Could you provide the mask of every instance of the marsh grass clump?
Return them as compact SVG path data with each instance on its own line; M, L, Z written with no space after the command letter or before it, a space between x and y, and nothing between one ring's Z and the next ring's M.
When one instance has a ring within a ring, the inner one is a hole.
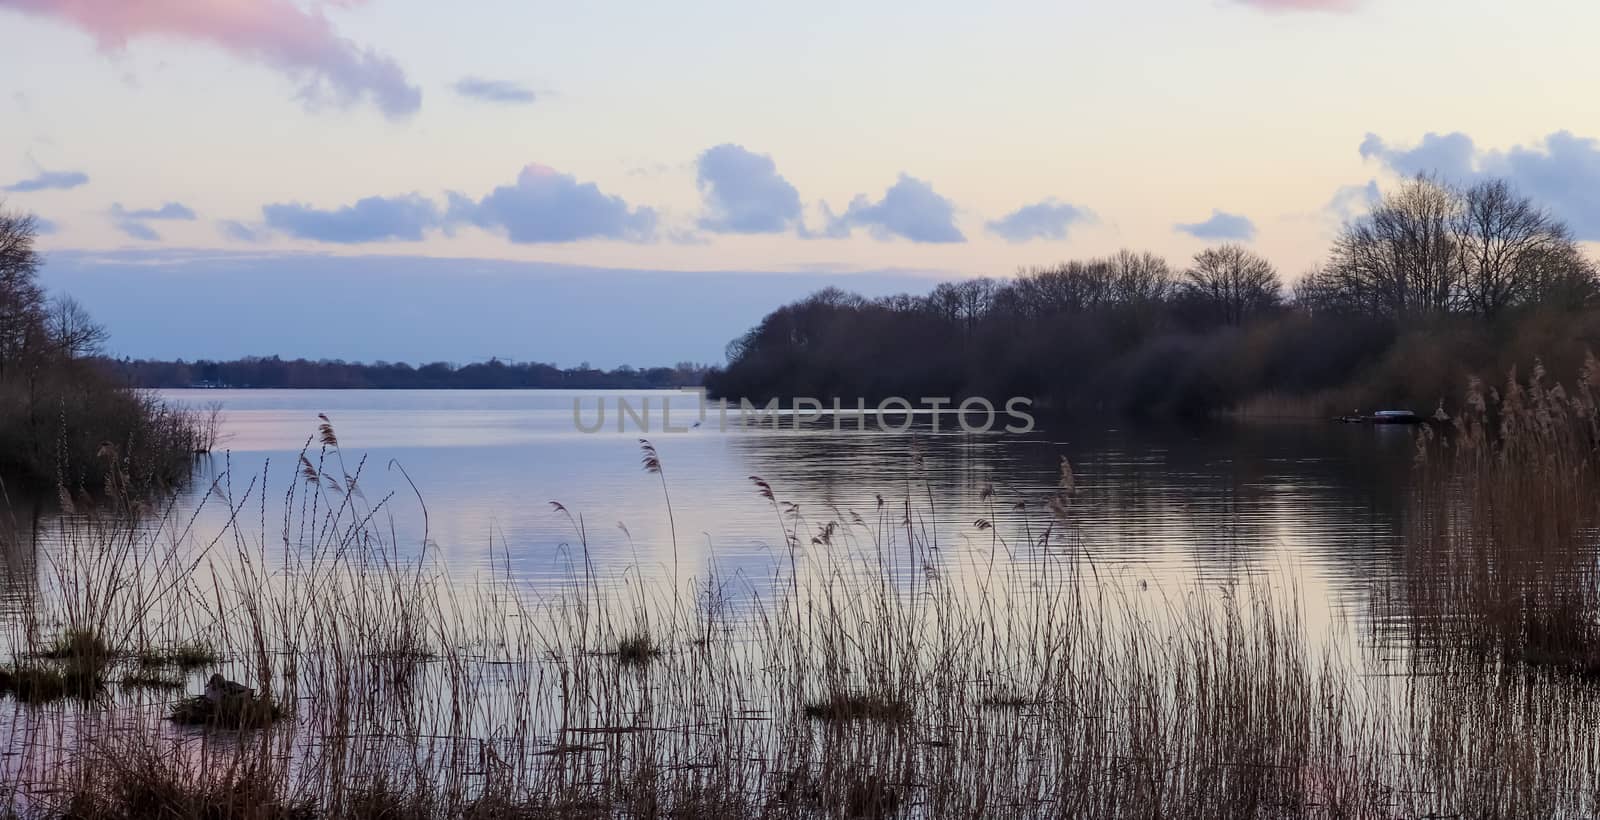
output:
M629 665L648 665L661 654L661 650L647 633L637 633L622 637L618 640L615 655L618 662Z
M850 779L845 788L842 803L846 817L868 820L879 820L897 815L902 807L906 790L903 786L892 783L878 774L870 773Z
M104 689L105 683L99 669L72 663L50 663L24 662L0 672L0 694L11 693L20 703L43 704L70 697L87 700L95 699Z
M150 668L141 667L125 673L119 681L120 686L127 689L179 690L185 687L186 683L183 678L175 676Z
M1525 383L1513 372L1499 391L1473 382L1466 408L1443 435L1426 432L1419 438L1415 489L1409 506L1408 571L1398 597L1405 607L1395 614L1406 621L1414 642L1463 660L1526 665L1589 677L1600 675L1600 518L1600 392L1600 362L1591 355L1573 388L1548 384L1542 367L1535 367Z
M857 692L835 692L825 698L805 703L803 711L806 717L826 721L874 721L886 723L900 723L910 720L913 714L912 706L905 700L885 694Z
M15 666L8 670L0 670L0 693L12 694L19 702L34 704L51 702L68 697L70 691L66 677L60 669L54 665L28 663Z
M203 696L190 697L173 704L168 715L169 720L180 725L201 726L239 730L263 728L286 716L286 712L269 697L243 694L213 700Z
M224 761L195 761L174 753L175 747L143 735L115 741L89 751L87 764L60 805L48 801L30 816L79 820L125 820L129 818L161 818L205 820L315 820L325 816L301 800L284 796L273 788L280 775L271 766L240 755Z
M1022 710L1042 707L1045 703L1036 695L1030 695L1015 691L999 690L985 695L982 699L982 705L995 709Z
M148 668L174 667L184 672L215 665L222 660L220 655L211 645L197 640L185 641L162 647L150 646L142 647L134 653L134 658L139 667Z
M40 657L56 660L68 660L85 663L104 664L111 656L111 650L98 631L87 629L69 629L59 635L45 648L39 653Z

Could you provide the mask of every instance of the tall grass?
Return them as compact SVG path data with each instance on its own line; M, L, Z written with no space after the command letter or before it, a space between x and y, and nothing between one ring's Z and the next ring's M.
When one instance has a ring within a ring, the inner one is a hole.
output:
M1600 567L1595 554L1600 542L1600 462L1595 456L1600 439L1600 362L1590 356L1572 389L1549 383L1542 367L1536 367L1524 384L1514 372L1499 391L1474 381L1466 407L1446 434L1420 437L1417 461L1419 476L1411 506L1405 615L1419 643L1489 661L1553 666L1585 675L1600 675Z
M201 534L175 506L140 516L86 510L62 527L9 646L18 669L88 658L106 681L198 644L219 657L186 677L190 693L214 670L251 686L267 720L178 727L166 719L192 701L158 690L103 687L57 702L17 706L9 716L0 767L7 810L22 817L300 818L820 818L1580 816L1596 811L1597 697L1561 678L1486 676L1459 664L1432 676L1372 677L1353 647L1314 649L1293 591L1242 584L1167 592L1146 589L1074 549L1071 468L1045 505L1049 517L1002 528L999 512L972 525L981 548L956 559L921 526L936 499L915 497L814 520L785 500L780 484L753 479L784 546L769 578L721 577L712 565L671 584L603 573L589 560L584 517L558 506L573 526L574 570L565 589L539 592L494 569L467 578L446 569L428 543L399 545L383 524L399 497L367 497L367 463L347 463L326 421L286 487L225 471L202 502L227 508L227 526ZM267 494L283 493L283 520L267 524ZM655 474L669 455L647 450Z

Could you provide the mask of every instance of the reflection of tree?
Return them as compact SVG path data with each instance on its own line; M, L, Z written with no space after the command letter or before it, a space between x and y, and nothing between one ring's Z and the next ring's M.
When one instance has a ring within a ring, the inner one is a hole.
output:
M730 445L752 473L770 478L795 501L864 512L875 508L877 494L896 502L906 498L935 524L941 545L975 535L974 522L982 518L1008 537L1053 526L1055 547L1085 546L1100 563L1144 562L1192 567L1207 575L1249 570L1285 549L1283 534L1292 532L1300 560L1354 583L1368 577L1388 554L1403 500L1411 450L1407 432L1334 426L1246 425L1106 429L1045 423L1028 435L931 433L922 422L916 434L806 434L730 436ZM1079 489L1066 508L1066 520L1052 523L1045 501L1056 491L1063 454L1073 463ZM989 481L997 488L994 502L980 498Z
M0 502L0 622L15 622L37 600L39 593L39 572L38 553L41 537L46 530L44 523L45 503L37 498L18 498L7 495Z

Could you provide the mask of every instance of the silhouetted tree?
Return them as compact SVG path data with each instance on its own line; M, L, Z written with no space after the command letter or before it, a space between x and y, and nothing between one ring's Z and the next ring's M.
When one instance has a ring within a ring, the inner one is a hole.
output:
M99 355L108 335L106 329L92 319L85 308L71 296L59 296L49 301L46 317L48 335L63 355L74 358Z
M5 377L7 369L13 369L44 340L46 299L36 279L40 258L33 245L38 223L32 215L5 210L0 206L0 377Z
M100 349L106 334L77 302L64 296L49 301L37 278L41 260L33 244L38 224L32 216L0 209L0 475L19 476L30 483L58 482L67 491L100 486L108 474L105 453L116 452L120 467L136 466L140 484L172 483L186 478L193 452L204 437L195 418L173 412L150 397L120 388L86 358Z
M1582 260L1566 226L1528 199L1518 195L1503 180L1491 180L1475 185L1463 193L1452 226L1462 307L1485 318L1493 318L1510 307L1548 296L1575 274L1582 276Z
M1250 319L1263 315L1278 305L1281 292L1281 283L1274 267L1265 259L1236 244L1228 244L1199 252L1185 271L1181 288L1184 298L1202 315L1224 324L1239 325Z
M1336 239L1328 269L1345 303L1363 306L1364 312L1403 321L1450 311L1456 299L1459 279L1459 252L1455 229L1461 220L1461 199L1452 191L1431 178L1418 175L1387 196L1370 214L1346 225Z

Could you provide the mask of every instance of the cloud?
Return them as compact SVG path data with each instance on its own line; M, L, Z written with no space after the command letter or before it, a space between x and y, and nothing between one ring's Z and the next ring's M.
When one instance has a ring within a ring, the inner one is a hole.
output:
M523 104L536 102L538 96L533 90L512 82L468 76L463 78L454 84L453 88L461 96L490 102Z
M517 243L555 243L600 238L646 241L655 238L658 216L653 209L641 206L631 208L622 197L604 194L594 183L580 183L572 176L541 165L531 164L522 169L514 184L498 187L477 201L457 193L451 193L447 219L450 224L468 223L482 228L505 231L511 241Z
M705 203L706 213L698 222L700 228L714 232L747 234L783 232L801 225L802 205L797 189L777 172L775 163L770 156L749 151L736 144L722 144L706 150L697 159L697 183Z
M1093 218L1088 210L1050 198L1033 204L1026 205L1003 217L986 223L986 230L1013 243L1018 243L1036 239L1061 240L1066 239L1070 225Z
M1381 199L1381 192L1376 180L1369 180L1366 184L1342 186L1338 189L1325 207L1325 211L1342 221L1347 221L1370 211Z
M463 224L504 232L515 243L555 243L591 239L654 240L657 226L657 212L647 207L630 207L624 199L603 193L594 183L579 183L574 177L540 165L528 165L520 172L514 184L498 187L478 200L457 192L448 193L445 207L417 193L393 197L371 196L341 208L325 210L299 203L274 203L263 207L264 228L231 221L218 223L218 229L231 239L253 241L265 238L266 228L297 238L344 244L393 240L420 241L429 230L449 232Z
M335 243L357 243L390 240L420 241L427 230L443 226L442 215L435 202L416 194L388 198L377 196L362 198L352 205L330 210L323 210L299 203L270 204L262 207L266 225L296 238Z
M1443 135L1427 133L1418 145L1407 149L1392 148L1376 134L1368 133L1358 149L1363 159L1376 159L1383 165L1403 176L1413 176L1419 174L1438 174L1445 177L1459 179L1472 174L1475 150L1472 138L1460 132Z
M865 227L879 240L898 236L918 243L954 243L966 241L964 236L954 223L954 207L951 201L935 192L930 184L902 173L896 183L888 189L881 201L873 202L862 194L854 198L843 215L830 218L826 233L830 237L847 236L855 227Z
M219 220L216 224L218 231L226 238L243 242L255 242L264 239L266 231L263 227L252 226L235 220Z
M225 2L198 2L179 0L0 0L0 7L65 21L91 35L103 51L121 50L131 39L165 38L207 43L243 59L265 64L301 83L300 96L311 104L329 100L344 106L369 101L393 119L411 114L420 108L421 93L392 58L361 46L340 35L320 10L305 10L291 0L229 0Z
M116 227L123 233L131 238L143 241L158 241L162 238L156 231L141 222L130 220L125 220L116 223Z
M1214 208L1212 214L1207 220L1195 223L1180 223L1174 226L1175 230L1200 239L1249 240L1255 236L1256 229L1252 221L1242 215L1230 214Z
M48 190L65 190L77 187L88 183L89 177L82 172L70 171L41 171L34 177L18 181L5 187L4 191L21 193Z
M1356 10L1359 5L1359 0L1235 0L1238 4L1269 12L1347 12Z
M112 204L111 213L117 217L130 220L194 220L196 216L195 212L191 209L178 202L169 202L156 209L127 210L119 203Z
M59 224L51 220L46 219L34 214L34 227L36 235L41 236L51 235L59 232L60 228Z
M1531 145L1514 146L1504 150L1480 149L1466 133L1426 134L1415 148L1395 148L1371 133L1360 145L1363 158L1373 159L1396 174L1434 173L1446 182L1467 185L1489 178L1502 178L1527 197L1548 208L1570 226L1579 240L1600 241L1600 142L1560 130Z

